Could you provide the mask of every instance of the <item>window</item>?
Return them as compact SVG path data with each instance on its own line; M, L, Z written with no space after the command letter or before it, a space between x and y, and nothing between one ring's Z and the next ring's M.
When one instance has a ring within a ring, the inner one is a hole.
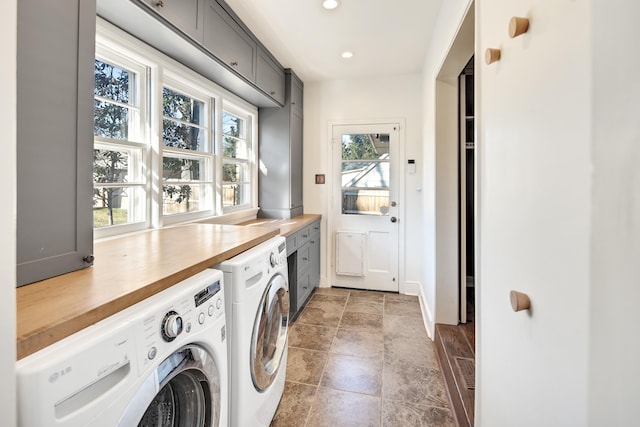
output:
M146 206L147 192L144 165L146 158L146 148L142 128L144 109L140 102L141 90L145 83L144 74L140 68L122 58L115 57L107 59L97 58L94 63L94 153L93 170L94 192L93 202L94 228L98 229L111 226L117 226L126 231L147 227L147 211Z
M250 201L250 186L251 182L250 165L250 149L247 139L247 129L248 119L232 113L225 111L222 114L222 139L223 171L222 175L223 187L223 208L226 210L243 205L247 205Z
M342 214L374 215L387 215L389 203L390 163L389 152L389 134L342 134Z
M162 215L171 215L207 211L213 211L213 199L212 195L213 181L212 165L213 161L209 140L211 136L211 130L208 124L209 108L209 101L200 100L165 86L163 90L162 103L162 138L163 142L162 151L162 186L163 192Z
M234 96L200 75L98 18L96 37L94 128L94 235L98 238L153 227L222 216L226 223L254 218L257 211L257 155L253 145L256 133L257 108Z

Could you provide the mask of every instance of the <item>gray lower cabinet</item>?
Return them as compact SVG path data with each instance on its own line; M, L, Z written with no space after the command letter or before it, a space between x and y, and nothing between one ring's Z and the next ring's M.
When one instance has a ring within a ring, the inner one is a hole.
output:
M255 83L257 51L258 44L225 9L217 0L209 0L205 12L205 22L203 46L229 67L249 80Z
M320 279L320 222L319 220L287 238L287 247L289 268L290 308L290 315L292 319L295 319L314 290L319 285Z
M93 228L92 205L94 47L95 43L95 2L79 0L50 1L39 0L20 0L18 4L17 65L17 282L19 286L91 266L93 246Z
M303 121L302 111L303 97L303 82L290 70L286 70L285 91L285 104L283 108L261 108L259 114L259 150L261 163L265 166L260 170L259 181L259 216L270 218L290 218L303 214Z
M169 23L201 44L203 42L204 2L207 0L142 0L147 4L157 13L161 16Z

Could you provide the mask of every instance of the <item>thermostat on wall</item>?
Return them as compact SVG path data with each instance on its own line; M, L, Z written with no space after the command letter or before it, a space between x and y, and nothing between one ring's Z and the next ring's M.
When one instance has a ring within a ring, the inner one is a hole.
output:
M415 174L416 170L415 159L408 159L408 174Z

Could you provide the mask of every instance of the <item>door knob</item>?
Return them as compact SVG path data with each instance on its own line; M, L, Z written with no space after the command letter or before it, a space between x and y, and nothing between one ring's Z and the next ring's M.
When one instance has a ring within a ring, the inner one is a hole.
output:
M398 219L395 217L391 217L390 220L393 224L394 223L398 222Z

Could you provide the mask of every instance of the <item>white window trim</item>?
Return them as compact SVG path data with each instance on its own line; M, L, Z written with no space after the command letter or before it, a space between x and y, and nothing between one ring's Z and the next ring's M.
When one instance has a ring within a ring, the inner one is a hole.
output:
M147 101L149 110L146 117L144 135L147 148L144 154L148 166L146 180L149 190L146 228L159 228L180 223L199 221L215 223L236 223L255 218L258 211L258 109L254 106L183 65L119 29L97 16L96 27L96 50L105 61L112 54L138 64L146 69L147 86L152 88L150 93L141 93L141 101ZM162 156L163 152L162 133L162 90L163 84L199 99L209 99L210 134L208 152L211 157L211 170L207 172L213 177L213 211L167 215L162 215ZM222 209L222 184L221 127L223 110L239 115L247 120L250 132L247 138L250 152L249 165L249 172L251 179L249 204ZM93 230L95 239L137 231L141 228L131 228L128 224L124 226L115 226Z
M250 179L249 198L250 202L240 205L223 208L221 200L220 206L221 210L221 214L228 214L252 208L257 207L258 189L258 142L257 115L223 98L220 112L220 124L222 120L222 113L227 112L245 120L245 129L251 130L245 137L248 152L246 161L248 172ZM216 149L221 159L220 163L221 167L224 162L222 154L222 144L223 140L222 129L221 123L218 129L216 141L218 142ZM223 183L222 176L222 168L220 168L218 179L221 184ZM239 163L244 163L245 159L240 159Z
M124 67L137 75L136 100L138 114L140 118L141 127L139 131L139 138L135 140L115 140L94 136L93 140L106 147L141 149L143 164L147 164L150 158L149 132L147 125L149 114L147 96L148 78L147 67L135 58L131 58L128 54L121 54L100 43L96 43L96 58L103 61ZM115 225L106 227L94 228L94 238L96 239L148 229L151 223L150 212L150 200L148 196L143 203L144 215L144 221L132 223ZM124 182L122 186L139 187L143 188L144 192L149 195L151 190L151 182L148 168L144 168L142 175L143 183L135 182L131 186Z

